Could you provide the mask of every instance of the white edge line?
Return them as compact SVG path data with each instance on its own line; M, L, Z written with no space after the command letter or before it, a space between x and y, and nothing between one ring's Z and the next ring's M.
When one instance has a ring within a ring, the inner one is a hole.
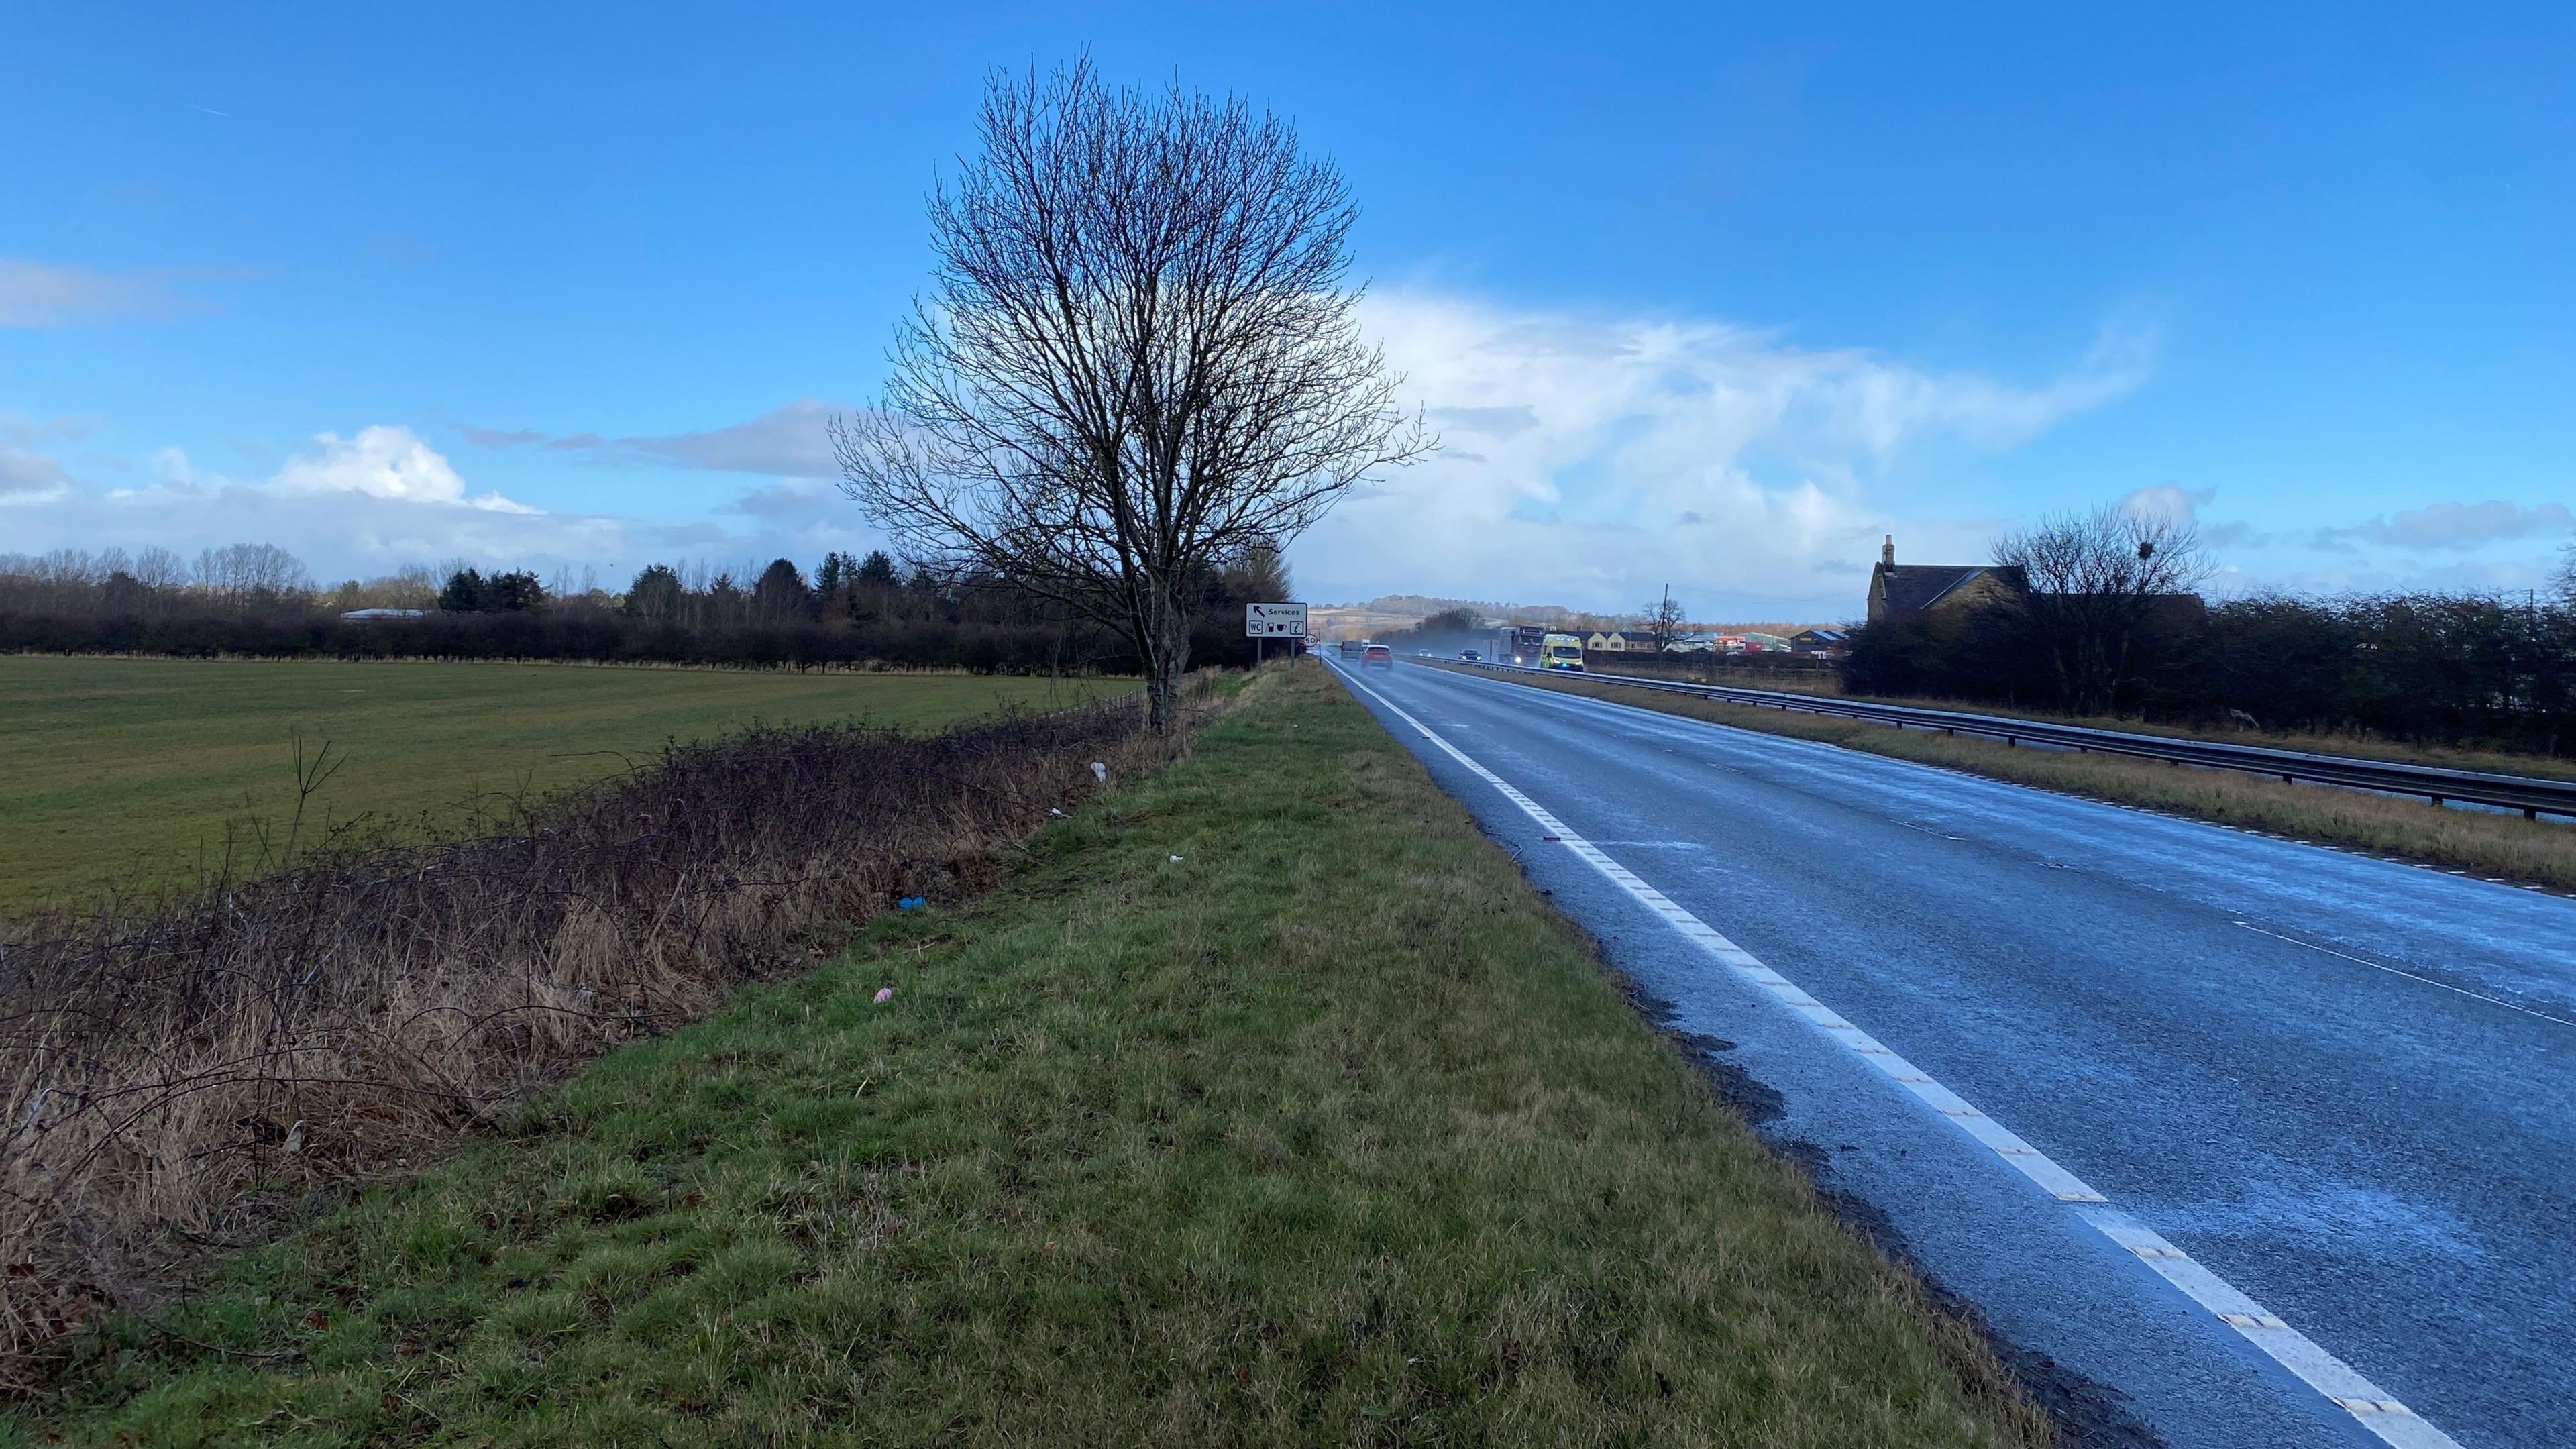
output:
M2383 1441L2400 1449L2461 1449L2457 1441L2176 1246L2116 1207L2088 1184L1747 952L1577 834L1532 799L1353 675L1345 682L1372 698L1514 804L1551 836L1713 957L1873 1067L2080 1217L2349 1415Z
M1792 735L1769 734L1769 738L1863 754L1969 780L2005 785L2070 801L2086 803L2307 847L2422 871L2445 874L2563 898L2576 897L2576 892L2538 883L2470 876L2467 871L2437 864L2432 861L2374 854L2375 848L2293 836L2177 812L2148 804L2122 801L2034 783L1981 774L1958 767L1872 752ZM1727 729L1770 734L1757 728L1672 713L1622 701L1550 690L1557 697ZM1443 670L1456 677L1484 679L1501 685L1515 682L1510 676L1491 676ZM2323 788L2363 789L2329 784Z

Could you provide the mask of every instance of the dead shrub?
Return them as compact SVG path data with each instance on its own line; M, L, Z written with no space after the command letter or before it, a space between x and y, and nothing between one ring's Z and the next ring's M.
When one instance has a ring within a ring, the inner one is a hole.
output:
M685 747L596 787L519 808L499 834L348 846L256 880L219 880L144 919L59 914L0 927L0 1388L28 1382L47 1346L107 1306L145 1307L183 1284L209 1256L256 1242L322 1192L404 1170L591 1054L702 1014L737 984L808 965L836 936L908 895L955 896L992 878L999 854L1059 808L1096 789L1094 760L1118 777L1166 759L1183 737L1151 735L1132 699L919 737L868 727L765 728Z

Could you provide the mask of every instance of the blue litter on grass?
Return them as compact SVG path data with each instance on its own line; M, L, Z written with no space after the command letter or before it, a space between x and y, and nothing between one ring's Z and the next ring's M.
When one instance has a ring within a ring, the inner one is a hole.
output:
M912 910L921 908L926 905L926 897L921 896L899 898L898 903L899 909Z

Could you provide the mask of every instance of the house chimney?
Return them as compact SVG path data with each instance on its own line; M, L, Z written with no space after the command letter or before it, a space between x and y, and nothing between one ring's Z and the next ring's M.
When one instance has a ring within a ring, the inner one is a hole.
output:
M1886 535L1882 550L1882 566L1893 567L1895 563L1895 550L1893 545L1892 534Z

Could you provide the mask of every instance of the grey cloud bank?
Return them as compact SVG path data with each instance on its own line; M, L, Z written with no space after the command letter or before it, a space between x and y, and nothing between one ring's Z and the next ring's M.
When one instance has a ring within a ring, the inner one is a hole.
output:
M2409 550L2472 550L2495 542L2554 537L2576 532L2576 517L2565 504L2547 503L2526 507L2500 499L2477 504L2447 502L2376 518L2355 527L2325 530L2319 534L2320 543L2327 546L2353 539Z
M533 430L502 430L462 425L456 430L473 444L495 450L535 446L545 451L594 455L606 461L657 462L673 466L797 478L832 477L837 471L826 429L831 416L847 410L809 396L796 400L743 423L712 429L655 436L604 437L593 431L554 436Z
M169 272L117 273L50 265L23 258L0 258L0 327L23 328L72 326L126 319L160 320L204 306L179 292L177 284L214 274Z

